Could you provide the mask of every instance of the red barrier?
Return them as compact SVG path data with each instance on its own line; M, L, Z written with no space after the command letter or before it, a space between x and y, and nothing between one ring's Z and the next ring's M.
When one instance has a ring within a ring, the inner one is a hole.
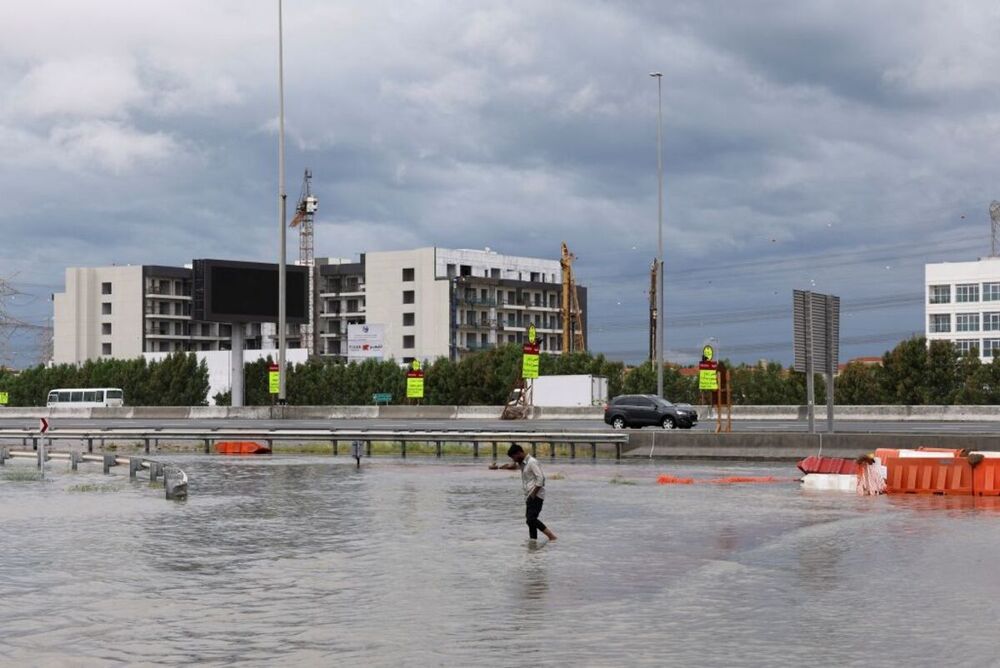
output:
M270 448L255 442L247 441L222 441L215 444L215 451L219 454L238 455L271 454Z

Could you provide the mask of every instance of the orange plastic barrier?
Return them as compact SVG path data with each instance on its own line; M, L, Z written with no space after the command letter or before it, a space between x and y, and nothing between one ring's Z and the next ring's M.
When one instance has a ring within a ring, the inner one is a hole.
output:
M980 462L973 470L973 493L978 496L1000 496L1000 459L988 458Z
M926 447L919 447L914 450L905 450L885 448L878 448L873 455L884 462L886 459L894 457L906 457L908 452L931 453L941 454L942 458L949 457L960 457L963 451L959 449L936 448Z
M943 457L939 458L910 458L890 456L881 460L887 469L886 492L890 494L929 494L952 495L971 495L973 491L973 469L966 458Z
M255 442L247 441L222 441L215 444L215 450L218 454L241 455L264 454L271 454L270 448Z

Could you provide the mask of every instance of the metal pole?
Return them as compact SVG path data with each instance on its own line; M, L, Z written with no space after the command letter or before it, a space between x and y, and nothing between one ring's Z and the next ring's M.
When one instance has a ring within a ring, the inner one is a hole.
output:
M835 393L834 378L835 373L833 321L833 298L829 295L824 296L826 309L825 308L826 357L827 361L826 376L827 408L827 432L834 432Z
M665 354L664 279L663 219L663 177L662 154L662 73L656 72L650 75L657 79L658 93L657 155L658 173L658 237L657 316L656 320L657 334L657 352L656 356L657 374L657 394L660 398L664 396L663 366L665 361Z
M230 406L235 407L242 407L245 401L244 356L245 334L242 323L231 323L230 373L231 387L231 397Z
M283 73L283 47L282 0L278 0L278 27L279 101L279 195L278 199L279 217L279 267L278 296L278 331L279 349L278 353L279 377L279 385L278 402L283 405L286 401L286 375L285 371L286 349L286 222L285 162L284 115Z

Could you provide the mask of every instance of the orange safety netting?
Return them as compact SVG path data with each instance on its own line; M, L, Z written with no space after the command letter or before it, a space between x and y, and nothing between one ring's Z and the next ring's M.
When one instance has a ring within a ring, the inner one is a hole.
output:
M672 484L694 484L694 478L681 478L666 474L662 474L657 478L657 483L661 485Z
M706 479L683 478L667 474L661 474L657 479L657 483L661 485L674 484L736 484L759 483L774 483L796 481L798 478L782 478L771 476L730 476L718 478Z

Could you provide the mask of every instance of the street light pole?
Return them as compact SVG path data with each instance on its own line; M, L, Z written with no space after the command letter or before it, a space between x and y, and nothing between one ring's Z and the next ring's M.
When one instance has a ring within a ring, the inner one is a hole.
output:
M279 348L278 352L279 382L278 404L286 404L286 328L286 214L285 163L284 109L283 70L283 45L282 0L278 0L278 57L279 71L278 75L279 89L279 139L278 174L279 182L278 189L279 229L279 269L278 292L278 334Z
M655 357L657 368L657 396L664 397L664 383L663 378L665 357L664 278L663 218L663 177L662 154L662 72L654 72L649 75L657 79L658 92L657 158L658 166L658 242L657 277L658 281L657 290L656 347L657 351Z

